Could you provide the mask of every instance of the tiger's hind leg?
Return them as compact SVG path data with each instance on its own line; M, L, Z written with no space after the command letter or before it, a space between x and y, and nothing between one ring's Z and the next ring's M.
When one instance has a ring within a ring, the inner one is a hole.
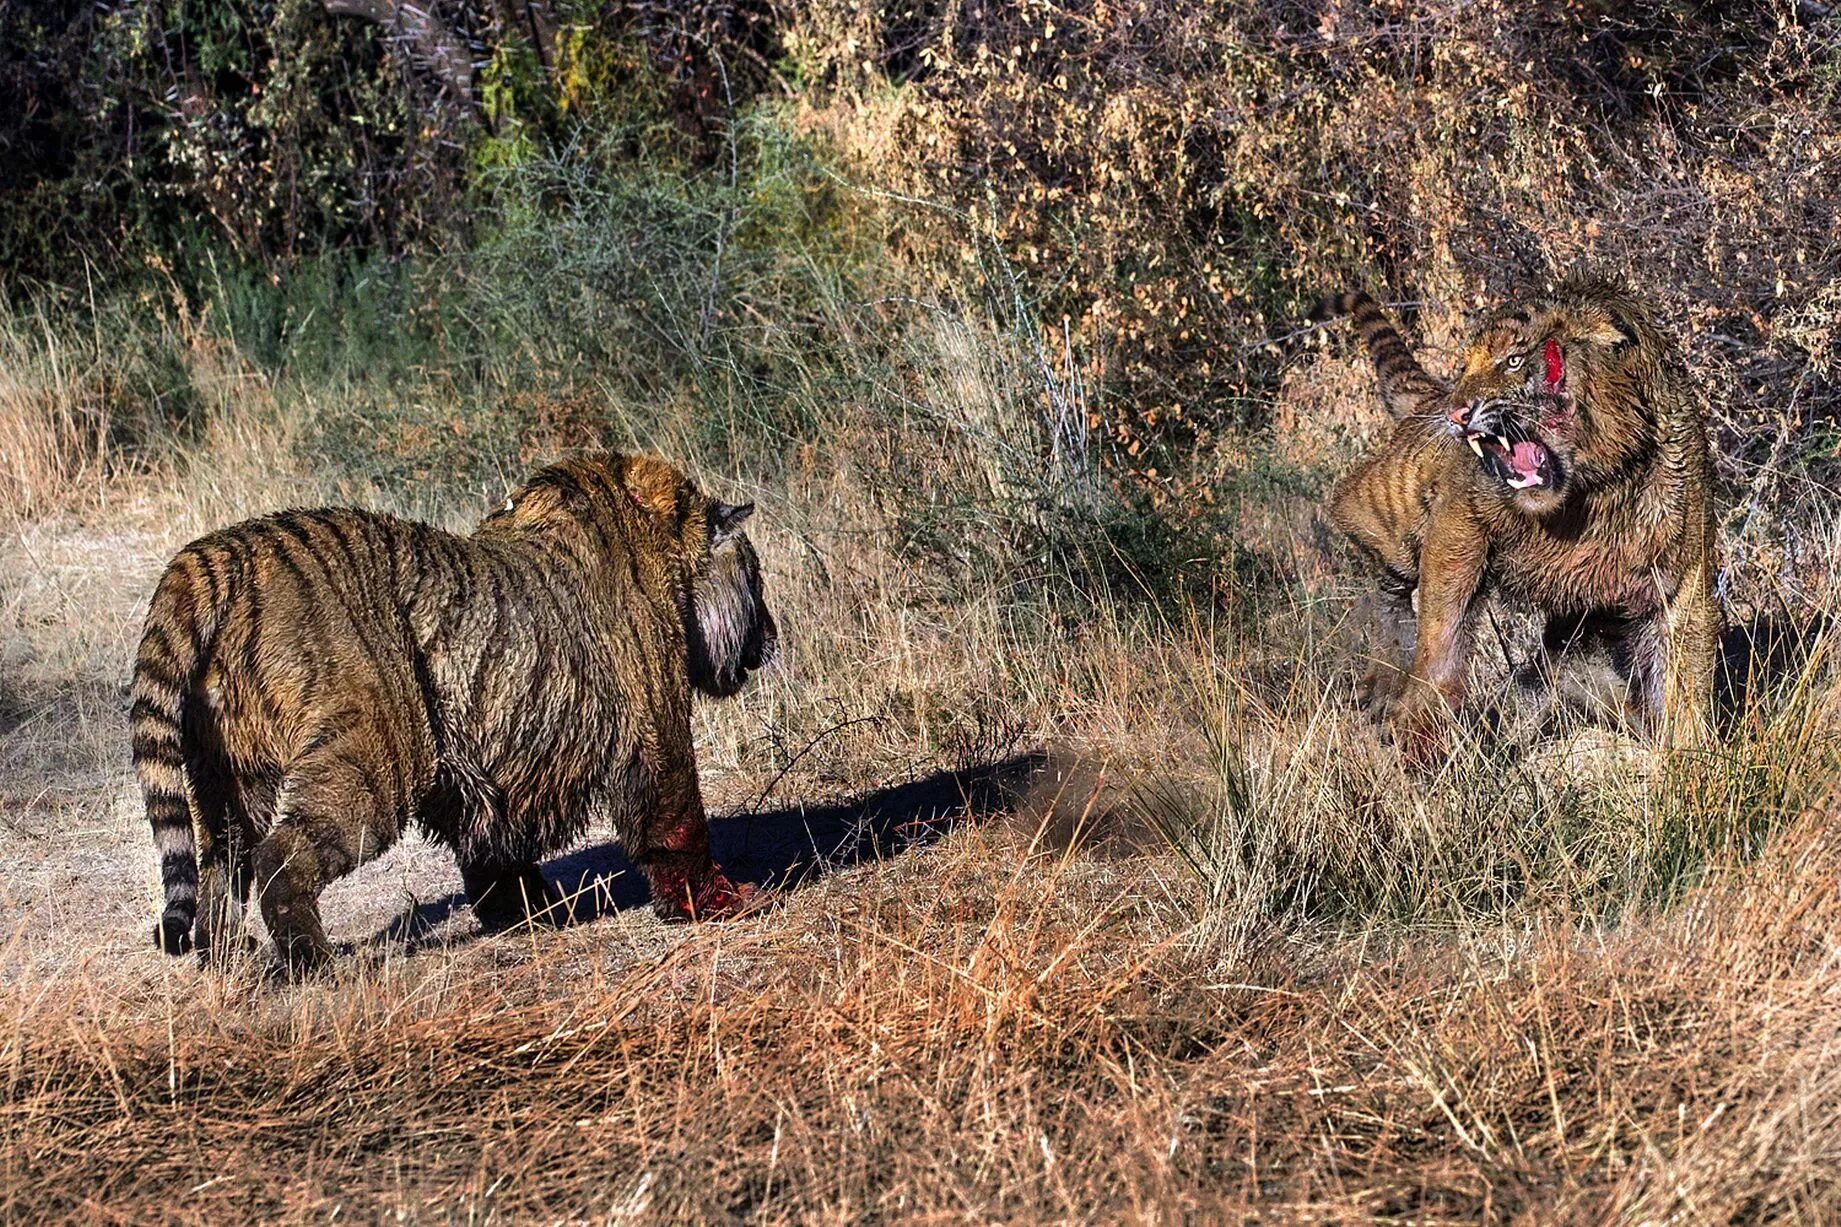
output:
M323 929L317 898L326 885L391 847L403 828L414 781L408 775L415 757L374 726L355 726L323 742L287 770L277 794L277 821L252 851L251 864L264 918L285 969L293 975L320 967L337 952Z
M242 928L252 877L249 855L257 840L252 812L271 813L273 798L258 783L248 786L241 783L219 740L215 714L203 700L194 699L186 713L188 770L197 817L199 881L194 943L202 962L221 962L235 949L252 949L255 941L245 935L241 942L233 941Z
M1560 715L1559 672L1564 659L1578 654L1597 640L1599 632L1587 614L1554 614L1545 618L1539 646L1531 658L1514 671L1511 681L1511 700L1506 711L1497 712L1497 731L1507 741L1525 749L1534 741L1551 733L1553 723Z

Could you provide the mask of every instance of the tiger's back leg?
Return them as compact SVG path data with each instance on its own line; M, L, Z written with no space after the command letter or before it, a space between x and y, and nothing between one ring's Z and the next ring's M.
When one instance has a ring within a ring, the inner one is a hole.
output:
M274 797L259 779L242 780L222 746L215 711L195 694L188 699L185 716L187 767L197 819L199 873L198 908L194 929L194 944L202 960L221 960L231 950L227 944L240 930L252 880L250 857L260 830L267 827ZM241 948L254 945L249 940Z
M201 861L198 916L195 925L195 944L201 960L220 963L236 951L254 949L254 938L236 939L243 926L245 910L253 878L249 851L251 844L244 835L232 832L215 848L201 847Z
M325 886L387 850L401 834L417 792L427 786L426 755L402 745L375 721L353 721L337 732L316 740L312 749L287 768L277 792L277 821L252 851L251 864L264 920L285 967L292 972L311 970L336 953L322 926L318 898Z
M251 851L256 843L255 828L244 810L233 783L228 777L211 779L197 788L197 800L201 813L198 851L200 865L198 909L194 930L194 944L202 961L221 961L234 950L253 948L253 938L237 943L252 882Z

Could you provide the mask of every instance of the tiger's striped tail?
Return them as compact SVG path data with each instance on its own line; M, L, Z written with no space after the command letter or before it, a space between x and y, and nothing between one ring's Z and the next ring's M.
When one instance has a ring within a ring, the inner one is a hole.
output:
M134 668L129 716L132 757L160 861L164 906L155 933L156 944L168 954L181 954L192 948L192 931L197 909L198 873L191 801L182 734L185 695L197 684L216 631L221 580L203 551L189 546L170 563L152 598Z
M1348 316L1376 366L1384 404L1395 418L1423 415L1430 411L1429 402L1446 394L1450 387L1426 372L1378 303L1367 292L1355 291L1329 296L1321 301L1312 313L1312 318L1319 321Z

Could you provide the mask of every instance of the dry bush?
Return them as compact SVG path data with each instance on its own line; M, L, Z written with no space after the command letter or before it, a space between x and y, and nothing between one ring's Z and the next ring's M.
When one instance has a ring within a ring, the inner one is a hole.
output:
M871 181L941 203L1019 261L1047 319L1064 317L1099 389L1092 426L1118 444L1133 469L1185 494L1219 476L1151 445L1160 441L1208 441L1267 414L1266 398L1316 296L1348 284L1418 307L1434 354L1462 334L1465 314L1586 264L1624 273L1657 298L1717 409L1728 478L1766 502L1795 501L1798 463L1815 459L1838 414L1833 338L1841 177L1836 22L1790 0L1738 6L1445 4L1402 6L1389 0L1267 4L1017 2L808 7L787 37L795 53L827 69L833 88L805 99L813 123L832 134ZM980 258L965 229L938 210L916 210L901 228L907 250Z
M284 412L275 402L270 379L225 339L212 332L180 299L179 309L168 317L149 310L144 324L110 311L76 327L69 313L0 308L0 520L22 521L90 511L117 483L156 473L167 478L182 474L190 499L188 526L213 525L252 505L273 506L302 475L303 464L294 447L312 419L297 403Z

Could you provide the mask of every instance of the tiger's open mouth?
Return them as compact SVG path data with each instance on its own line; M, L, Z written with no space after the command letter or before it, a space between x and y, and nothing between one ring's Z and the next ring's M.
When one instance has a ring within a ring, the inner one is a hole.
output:
M1481 432L1468 431L1463 435L1467 443L1482 462L1485 471L1514 490L1549 489L1556 484L1559 466L1551 451L1542 443L1535 439L1512 440L1505 436Z

